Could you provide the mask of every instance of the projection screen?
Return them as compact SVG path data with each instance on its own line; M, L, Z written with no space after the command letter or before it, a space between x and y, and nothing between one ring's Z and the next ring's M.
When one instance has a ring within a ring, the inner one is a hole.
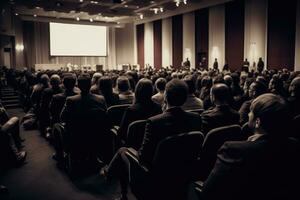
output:
M50 22L50 55L53 56L107 56L107 27L103 26L85 25L72 24L58 23L54 23Z

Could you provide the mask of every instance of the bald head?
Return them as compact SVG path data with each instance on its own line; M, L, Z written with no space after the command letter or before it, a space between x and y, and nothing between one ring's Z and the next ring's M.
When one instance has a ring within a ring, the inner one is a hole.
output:
M230 100L230 91L229 87L225 84L221 83L220 83L213 85L213 87L211 89L211 98L212 102L216 105L221 105L228 104Z

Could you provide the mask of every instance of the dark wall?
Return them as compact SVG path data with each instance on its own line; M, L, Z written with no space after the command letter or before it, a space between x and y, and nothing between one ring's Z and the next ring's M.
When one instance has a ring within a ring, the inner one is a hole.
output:
M276 1L268 1L268 53L267 51L268 66L273 69L279 69L283 67L293 70L295 54L295 42L296 20L296 14L297 0L289 0L288 2L284 3L280 1Z
M229 65L230 69L233 70L241 69L243 63L244 53L244 14L245 16L244 1L242 0L239 0L231 2L225 4L225 60Z
M143 67L144 69L144 24L139 24L141 25L137 25L136 29L137 33L136 31L137 41L137 55L138 63L142 69Z
M182 15L172 16L172 42L173 48L172 46L173 58L173 67L177 68L181 66L183 55L183 20Z
M158 20L153 22L154 45L154 67L158 69L162 67L162 20Z

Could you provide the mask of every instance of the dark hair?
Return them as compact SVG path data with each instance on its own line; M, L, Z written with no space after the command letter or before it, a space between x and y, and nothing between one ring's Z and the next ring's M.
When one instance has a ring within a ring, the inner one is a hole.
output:
M286 129L289 121L290 121L290 117L287 104L283 98L277 95L275 95L271 93L261 95L252 101L250 108L254 116L254 118L259 118L261 123L262 128L269 134L282 134L284 133L284 129Z
M84 73L80 75L79 74L78 81L78 86L81 91L81 93L85 93L84 94L88 93L91 87L91 79L89 74L85 73Z
M293 93L293 97L294 96L298 98L300 97L300 78L299 76L295 78L292 80L292 81L290 86Z
M256 81L251 84L252 85L253 83L253 88L255 92L255 97L257 97L263 94L268 92L268 87L263 83L259 81Z
M214 97L215 101L218 101L222 103L229 103L231 98L231 95L229 87L226 84L220 83L216 84L211 88L211 93Z
M129 80L126 76L121 76L117 78L117 85L119 92L125 92L129 90L130 89L130 85Z
M103 95L110 94L114 93L113 92L113 87L112 80L111 78L107 76L105 76L101 77L98 81L98 85L99 89Z
M76 76L74 75L68 75L64 77L63 82L64 85L67 90L69 90L73 89L76 83Z
M44 86L48 86L49 82L49 76L46 74L42 74L40 78L41 85L42 83Z
M60 76L57 74L53 74L50 79L50 84L55 87L55 86L59 86L61 82Z
M151 80L150 80L146 78L141 78L143 79L139 80L136 86L135 91L135 103L147 103L151 102L151 98L153 94L153 86Z
M167 83L165 92L166 94L166 99L169 105L172 106L182 106L185 102L187 98L188 92L188 87L184 81L177 79L173 79Z
M210 76L204 76L201 81L201 86L203 87L207 87L211 88L213 84L212 80Z
M184 77L183 81L187 84L188 88L188 93L191 94L195 93L196 89L195 86L195 82L192 75L188 75Z
M224 77L224 81L227 86L230 87L231 87L231 86L233 82L233 80L231 76L229 75L225 75Z
M166 83L166 79L164 78L158 78L155 82L155 86L157 90L162 91L166 90L165 89Z

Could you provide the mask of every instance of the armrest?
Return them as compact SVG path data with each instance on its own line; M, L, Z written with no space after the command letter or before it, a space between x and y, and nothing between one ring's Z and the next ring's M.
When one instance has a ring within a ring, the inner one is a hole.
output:
M111 133L113 133L113 135L117 136L118 134L119 126L113 126L110 130Z
M6 132L7 132L11 129L15 127L15 126L19 124L19 118L17 117L13 117L7 121L1 128L1 131Z
M140 165L140 163L138 159L138 153L135 149L131 148L127 148L126 156L127 154L128 158L129 160L130 158L130 162L132 161L134 163L139 165L145 172L149 172L149 169L142 165Z
M194 181L195 189L195 190L198 195L201 194L203 188L204 182L200 181L196 181L195 183Z

